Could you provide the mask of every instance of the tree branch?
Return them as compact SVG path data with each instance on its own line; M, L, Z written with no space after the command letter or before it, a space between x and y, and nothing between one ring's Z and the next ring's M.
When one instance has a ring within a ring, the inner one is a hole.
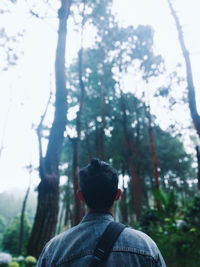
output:
M41 117L39 124L36 130L37 135L38 139L39 153L39 170L41 179L43 179L45 172L44 160L43 156L42 145L42 135L43 123L45 118L51 101L52 95L52 90L50 90L49 98L48 99L44 112Z
M200 138L200 117L197 111L196 100L195 89L193 80L193 76L190 58L189 53L186 47L183 33L179 19L171 2L171 0L168 0L168 3L170 10L175 22L179 40L183 56L185 61L186 67L187 84L188 90L188 96L189 106L191 114L192 119L197 132Z

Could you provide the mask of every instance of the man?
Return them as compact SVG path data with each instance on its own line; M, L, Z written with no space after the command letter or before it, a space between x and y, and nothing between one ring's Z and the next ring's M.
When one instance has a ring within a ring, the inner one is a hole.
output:
M107 227L113 220L113 203L119 199L122 191L118 187L118 176L116 171L108 164L98 159L92 159L89 165L80 170L79 175L79 182L80 190L76 193L80 200L85 202L88 208L88 213L83 219L80 224L61 234L53 238L45 247L39 259L37 266L58 266L62 267L66 266L73 267L85 267L90 266L95 248L100 238ZM139 231L129 228L125 228L118 237L113 246L106 260L98 266L117 267L130 267L134 266L138 267L153 266L165 266L164 261L155 243L145 234Z

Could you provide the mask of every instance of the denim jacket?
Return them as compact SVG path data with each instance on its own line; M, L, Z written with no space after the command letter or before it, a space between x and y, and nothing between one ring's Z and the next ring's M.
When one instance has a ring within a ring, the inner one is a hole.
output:
M98 213L88 213L83 219L80 224L55 237L47 243L43 251L38 260L37 267L45 267L54 266L63 267L67 266L72 267L87 267L90 263L94 249L100 237L106 228L110 221L114 221L112 215L105 213L102 214ZM129 228L125 228L116 241L107 260L99 266L104 267L149 267L160 266L164 267L166 266L157 246L151 238L142 232Z

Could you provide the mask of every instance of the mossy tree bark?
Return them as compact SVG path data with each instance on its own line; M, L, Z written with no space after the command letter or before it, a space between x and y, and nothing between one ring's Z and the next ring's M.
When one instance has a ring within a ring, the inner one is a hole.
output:
M40 153L40 161L39 172L41 181L38 187L38 203L34 222L28 248L28 254L37 257L39 256L44 246L53 236L55 234L58 214L59 192L59 173L58 169L59 161L63 140L66 123L67 102L66 98L67 94L66 86L65 67L65 52L67 28L67 20L70 12L71 0L61 0L61 6L58 12L59 23L58 32L58 37L56 53L55 66L56 89L55 110L54 118L50 133L46 154L44 159Z

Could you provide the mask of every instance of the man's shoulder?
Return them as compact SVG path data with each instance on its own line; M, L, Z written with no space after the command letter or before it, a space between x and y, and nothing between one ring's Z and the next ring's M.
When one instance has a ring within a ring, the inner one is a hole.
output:
M122 247L127 251L136 253L149 256L156 257L158 254L158 248L154 241L146 234L144 232L128 227L126 227L120 236L117 243L116 241L116 243L115 247L118 246Z
M56 246L61 243L65 241L68 237L69 239L71 235L73 235L74 232L78 231L79 225L75 226L69 229L67 229L63 232L59 234L58 234L51 239L48 243L48 246L52 246L56 245Z
M148 235L143 232L139 230L137 230L131 227L126 227L123 233L124 237L125 238L131 242L134 242L135 244L135 238L139 243L141 242L147 244L155 245L155 243Z
M53 260L57 261L59 256L64 253L66 249L67 248L71 242L69 241L74 239L71 237L71 233L75 230L76 230L77 226L75 226L55 236L49 241L46 244L39 258L38 265L36 266L41 266L41 262L44 257L48 262L51 262ZM65 242L68 241L67 243Z

